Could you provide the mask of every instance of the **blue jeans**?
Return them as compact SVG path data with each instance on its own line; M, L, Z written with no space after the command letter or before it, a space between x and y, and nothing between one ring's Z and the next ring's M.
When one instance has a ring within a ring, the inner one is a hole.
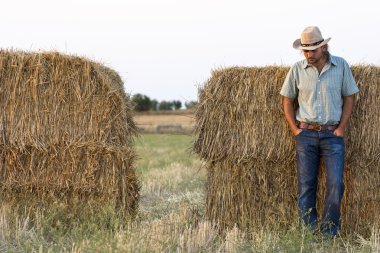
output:
M314 231L317 227L317 222L316 199L318 180L318 172L321 156L324 160L326 171L326 196L324 204L324 209L321 224L321 231L326 234L331 235L336 235L338 231L340 223L340 210L341 202L344 190L343 174L344 170L345 146L343 138L335 136L331 131L322 131L302 130L296 137L296 152L297 162L298 184L298 191L299 197L298 204L300 213L300 217L306 225L310 226Z

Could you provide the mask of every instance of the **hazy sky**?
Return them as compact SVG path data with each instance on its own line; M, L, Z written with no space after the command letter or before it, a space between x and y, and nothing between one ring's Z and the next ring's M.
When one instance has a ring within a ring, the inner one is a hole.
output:
M212 69L223 67L238 66L290 65L304 56L292 48L293 41L298 38L305 27L311 25L319 26L325 38L332 37L329 44L331 53L343 57L351 64L363 63L380 65L380 3L375 0L346 1L323 0L316 1L280 0L193 0L189 1L173 0L67 0L63 1L45 0L22 1L18 0L2 1L0 20L0 47L4 49L20 49L29 51L52 50L86 57L104 64L116 70L123 77L126 91L131 94L142 93L159 100L168 100L179 99L184 102L197 99L197 87L205 82L210 76Z

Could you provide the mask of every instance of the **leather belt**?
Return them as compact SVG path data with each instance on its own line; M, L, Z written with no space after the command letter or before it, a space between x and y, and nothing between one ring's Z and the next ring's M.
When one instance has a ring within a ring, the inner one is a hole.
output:
M304 122L298 122L297 126L301 129L304 129L316 131L331 131L335 130L338 126L339 125L317 125Z

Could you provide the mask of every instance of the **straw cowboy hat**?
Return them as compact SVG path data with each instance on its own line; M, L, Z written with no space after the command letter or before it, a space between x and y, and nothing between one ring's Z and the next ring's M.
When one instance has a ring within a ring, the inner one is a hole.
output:
M303 31L301 35L301 38L294 41L293 46L295 49L304 50L313 50L325 45L329 42L331 38L325 39L323 39L322 35L318 27L314 26L309 26L311 27L306 27Z

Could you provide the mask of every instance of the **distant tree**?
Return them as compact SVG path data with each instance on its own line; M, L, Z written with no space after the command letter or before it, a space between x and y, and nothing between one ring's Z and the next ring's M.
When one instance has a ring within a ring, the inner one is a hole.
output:
M188 101L190 102L185 102L185 105L186 109L190 109L196 106L198 103L197 101Z
M173 103L169 101L164 101L166 100L162 101L159 104L159 110L172 110L173 108Z
M147 111L151 109L151 100L148 96L138 93L132 96L132 102L134 105L134 109L137 111Z
M159 102L159 101L155 99L150 99L148 96L138 93L134 95L133 95L131 99L134 106L134 110L137 111L146 111L153 110L151 111L164 110L178 110L182 108L182 102L178 100L167 101L165 100ZM189 105L190 104L185 103L187 109Z
M151 100L150 107L151 110L156 111L159 109L159 103L156 99L152 99L154 100Z
M173 100L175 101L172 101L174 109L177 110L181 109L182 105L182 102L178 100Z

